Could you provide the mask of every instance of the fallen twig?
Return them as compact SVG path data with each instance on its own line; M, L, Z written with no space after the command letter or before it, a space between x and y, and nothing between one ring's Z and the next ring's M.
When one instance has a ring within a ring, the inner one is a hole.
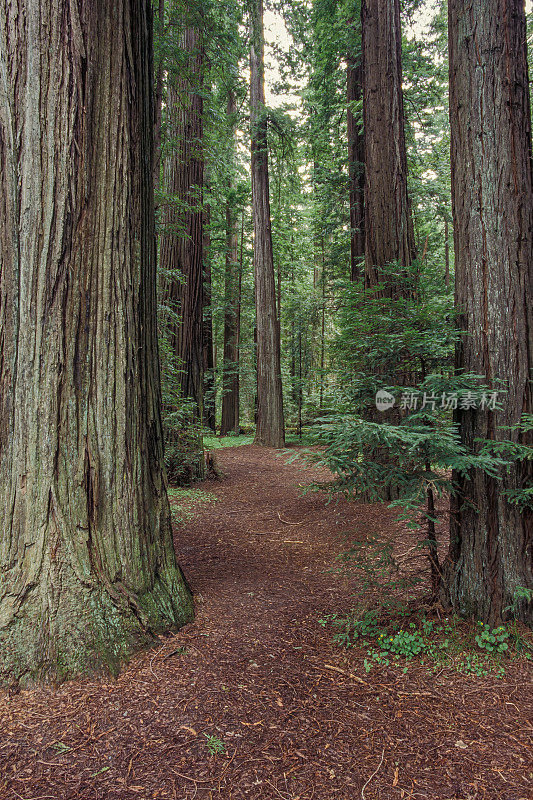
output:
M305 520L303 520L299 522L292 522L284 520L278 512L278 517L283 524L292 525L299 525L304 524Z
M384 758L385 748L383 748L383 749L380 762L377 768L368 779L362 788L361 792L361 796L362 800L364 800L364 792L366 788L374 777L376 776L380 769L383 763Z

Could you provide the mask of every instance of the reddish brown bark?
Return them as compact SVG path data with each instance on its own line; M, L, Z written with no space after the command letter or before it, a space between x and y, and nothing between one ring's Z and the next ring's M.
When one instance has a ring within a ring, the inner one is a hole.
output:
M280 447L284 445L284 421L280 355L280 333L276 307L276 295L270 209L267 137L267 121L265 111L263 5L262 0L253 0L251 8L251 43L250 68L251 146L252 198L254 231L254 264L257 342L257 414L256 443L267 446Z
M402 290L398 282L383 279L382 268L392 264L409 267L414 257L415 251L414 232L407 191L407 170L402 83L400 0L362 0L363 105L365 153L365 285L370 288L384 282L384 294L393 295Z
M354 112L354 106L362 97L362 65L349 54L347 58L347 123L350 224L351 281L357 280L361 271L361 260L364 255L365 249L364 216L364 136L358 125Z
M231 195L231 179L230 177L226 213L226 242L225 275L224 329L223 362L223 390L220 434L224 435L231 431L239 433L239 347L242 257L239 265L237 218ZM234 92L230 90L228 95L227 114L229 127L232 132L232 155L235 156L235 121L237 112ZM241 233L241 257L242 255L242 231Z
M203 393L204 399L204 424L214 432L216 428L216 410L215 367L213 337L212 290L210 223L211 208L206 204L204 216L203 234L204 232L203 253L204 264L203 277L203 367L204 389Z
M155 68L154 107L154 162L153 172L154 188L158 191L160 180L161 152L162 122L162 113L164 78L164 60L162 54L159 54ZM163 35L165 16L165 0L158 0L158 11L156 19L156 31L159 30L159 35L162 39Z
M58 680L97 670L116 669L137 648L154 642L156 633L181 625L191 617L191 600L175 561L163 465L156 311L153 187L153 89L150 3L146 0L91 1L0 3L0 518L0 682Z
M173 147L164 164L164 184L166 203L162 216L163 230L160 249L161 268L168 281L166 298L180 316L172 339L172 344L177 358L181 365L180 386L182 397L195 400L199 420L203 415L203 227L204 213L202 208L204 163L203 150L203 95L204 50L200 31L195 27L189 27L183 32L181 45L187 56L186 68L178 75L169 73L167 97L168 124Z
M456 301L465 334L458 352L458 368L484 376L489 385L504 384L503 409L495 412L476 410L462 411L458 416L463 442L475 449L477 437L497 440L521 437L508 427L518 424L523 413L532 413L533 321L533 187L531 157L531 131L525 13L522 0L449 0L450 107L452 171L452 197L455 251ZM519 586L533 591L533 515L531 509L522 513L507 500L505 492L518 490L533 478L531 462L513 467L499 482L475 470L468 481L460 481L462 495L455 501L451 530L451 544L446 573L446 598L456 610L495 624L508 614ZM533 623L533 604L522 600L517 606L520 619Z

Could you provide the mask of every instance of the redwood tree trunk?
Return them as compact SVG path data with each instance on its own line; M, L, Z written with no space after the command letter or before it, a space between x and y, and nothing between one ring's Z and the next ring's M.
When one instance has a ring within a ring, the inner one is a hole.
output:
M520 437L507 427L518 424L523 413L532 413L533 321L533 205L530 112L524 3L520 0L449 0L450 103L452 174L452 198L455 250L456 300L465 334L458 355L458 368L485 376L486 382L495 387L500 380L506 385L501 412L463 411L458 415L463 442L473 448L477 437L499 440ZM451 528L451 545L446 571L446 598L456 610L496 625L505 616L519 586L533 591L532 553L533 517L531 509L521 514L504 493L522 488L532 477L531 461L528 468L521 463L497 482L476 471L461 485L462 499L456 500ZM533 603L519 602L519 617L530 625L533 621Z
M383 281L385 295L393 296L401 290L394 281L385 281L380 269L394 263L404 266L411 265L415 251L414 232L407 191L407 170L402 83L400 0L362 0L363 114L364 118L365 164L365 285L370 288Z
M211 251L210 230L210 217L211 211L209 205L205 206L203 232L204 237L203 246L204 273L203 282L203 300L204 304L203 315L203 343L204 409L204 424L215 433L216 427L216 396L213 336L212 289Z
M154 166L153 172L154 188L158 190L160 183L161 150L162 128L162 114L163 98L164 76L164 66L165 68L163 53L159 52L157 56L155 68L154 107L154 156L153 160ZM165 0L158 0L158 11L156 21L156 41L158 41L157 34L159 37L160 47L164 36L165 18Z
M187 66L179 75L170 74L168 79L167 106L168 125L174 146L164 165L164 185L167 201L162 217L163 227L160 249L161 268L168 280L167 299L180 317L173 338L173 348L181 365L180 386L182 397L195 400L199 420L203 414L203 211L202 207L204 162L203 153L203 99L202 95L204 64L203 40L197 27L187 27L182 36L182 46L187 56Z
M155 634L179 626L191 618L191 599L175 560L162 459L159 374L156 326L155 247L152 170L153 86L149 0L95 0L91 3L23 0L0 4L0 403L0 683L60 680L84 673L117 668L136 648L155 642Z
M364 186L365 180L364 173L364 136L358 127L356 118L354 114L354 104L362 98L362 69L361 62L357 63L351 54L347 56L347 129L348 151L349 189L350 217L351 268L351 281L358 280L361 270L361 260L364 255L365 249L364 216Z
M239 340L240 306L240 273L236 208L231 197L231 179L230 177L226 213L226 242L225 275L224 330L223 361L223 387L222 410L220 434L225 435L231 431L239 433ZM235 154L235 123L237 111L234 92L230 89L228 97L227 112L228 122L231 133L233 159Z
M251 160L254 237L254 264L257 338L257 393L258 397L256 443L265 446L280 447L284 445L284 422L280 354L280 334L276 308L276 294L270 210L267 139L267 122L265 114L263 4L262 0L251 0L251 54L250 58L251 126Z

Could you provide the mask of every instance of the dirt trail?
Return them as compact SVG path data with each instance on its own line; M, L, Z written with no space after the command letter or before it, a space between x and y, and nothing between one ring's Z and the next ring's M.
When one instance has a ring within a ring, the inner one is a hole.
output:
M380 666L367 675L360 667L364 654L357 650L346 653L331 643L331 633L317 622L322 614L349 609L351 589L348 576L329 572L346 539L364 541L369 535L388 536L395 523L383 507L347 503L327 504L323 494L300 495L300 485L329 477L324 472L286 463L286 457L251 446L241 446L217 454L224 478L201 486L218 498L202 507L195 519L176 531L176 549L196 597L197 620L178 634L164 639L160 649L138 656L117 679L70 683L55 692L46 690L0 695L0 800L71 800L112 800L136 798L292 800L387 800L391 798L446 800L527 800L533 796L531 705L521 675L510 672L502 681L444 673L431 677L422 665L411 667L407 676ZM225 754L210 755L208 735L224 743Z

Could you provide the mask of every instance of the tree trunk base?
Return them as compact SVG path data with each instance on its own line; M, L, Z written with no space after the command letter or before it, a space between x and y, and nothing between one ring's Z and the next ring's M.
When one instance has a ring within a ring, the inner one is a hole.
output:
M63 585L55 598L47 594L47 588L42 584L32 588L17 614L4 626L0 619L0 685L27 687L44 683L58 684L76 677L103 674L117 675L122 665L136 653L157 643L157 635L170 631L175 631L190 621L193 615L193 603L191 593L179 568L171 567L164 576L157 574L153 585L144 592L135 594L119 583L105 586L82 585L76 576L62 574ZM64 586L65 581L70 585L70 591Z

